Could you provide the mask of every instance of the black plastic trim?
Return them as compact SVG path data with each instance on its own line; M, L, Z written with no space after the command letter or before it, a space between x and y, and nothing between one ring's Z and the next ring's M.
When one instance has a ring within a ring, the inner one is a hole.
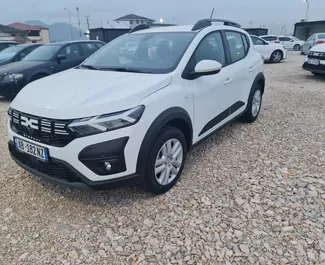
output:
M200 136L214 127L231 115L245 105L245 103L241 101L238 101L222 112L214 118L207 123L203 128L199 134L199 136Z
M241 25L235 22L229 20L221 19L202 19L198 21L197 21L195 25L193 26L192 31L195 31L200 30L207 27L211 26L213 24L210 22L222 22L227 26L231 26L240 28L241 26Z
M138 157L137 166L137 172L141 175L145 175L146 168L145 168L148 157L149 152L158 134L161 130L169 122L175 119L181 119L186 122L189 128L189 139L187 151L191 148L192 144L193 134L193 129L191 120L189 115L185 109L178 107L173 107L166 110L159 115L153 122L149 128L142 142L139 153Z
M130 137L123 137L116 139L112 140L94 144L86 147L79 153L78 158L80 162L81 162L88 168L96 174L101 176L114 174L124 172L126 171L126 166L125 157L124 153L125 147ZM111 171L107 171L105 167L104 162L110 162L112 167Z

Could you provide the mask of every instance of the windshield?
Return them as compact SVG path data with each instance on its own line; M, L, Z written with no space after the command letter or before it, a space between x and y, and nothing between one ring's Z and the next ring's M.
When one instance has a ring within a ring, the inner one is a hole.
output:
M45 45L36 49L26 56L23 60L26 61L47 61L53 58L53 57L58 51L62 46L58 45Z
M192 32L158 32L160 33L127 34L120 37L109 43L96 53L85 61L81 67L86 67L90 69L132 72L155 73L167 73L172 71L176 68L184 53L194 37L196 33Z
M296 41L301 41L301 40L293 36L291 36L291 40L292 39Z
M0 52L0 61L4 61L8 60L12 58L20 51L24 49L24 47L14 46L12 47L10 47L5 49Z

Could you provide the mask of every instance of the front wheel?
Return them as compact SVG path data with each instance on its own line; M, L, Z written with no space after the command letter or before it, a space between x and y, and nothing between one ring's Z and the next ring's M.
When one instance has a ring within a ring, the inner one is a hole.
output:
M299 51L301 48L302 47L298 44L297 44L293 47L294 51Z
M249 97L246 111L242 117L243 122L252 123L257 119L261 109L262 101L262 97L263 95L261 86L258 83L252 90Z
M173 187L178 180L180 176L183 169L186 158L187 150L187 146L185 138L182 132L178 128L168 126L161 130L156 139L149 153L147 164L146 177L146 184L150 192L156 194L160 194L164 193Z
M283 55L282 51L278 50L274 51L271 55L270 60L272 63L278 63L282 60L283 56Z

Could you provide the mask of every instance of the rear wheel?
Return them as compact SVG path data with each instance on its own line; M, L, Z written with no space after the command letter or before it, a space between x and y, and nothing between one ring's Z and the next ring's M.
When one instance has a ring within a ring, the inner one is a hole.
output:
M244 122L251 123L255 121L257 119L261 109L263 92L262 93L262 88L258 83L252 90L249 97L246 111L242 117L242 119Z
M178 128L168 126L161 130L156 139L149 153L147 166L146 173L146 183L149 191L155 194L160 194L165 192L172 188L178 180L180 176L183 169L186 158L187 149L186 140L182 132Z
M275 51L271 54L270 61L273 63L279 63L282 59L283 58L283 54L281 50L277 50Z
M293 47L294 51L299 51L301 48L302 47L298 44L297 44Z

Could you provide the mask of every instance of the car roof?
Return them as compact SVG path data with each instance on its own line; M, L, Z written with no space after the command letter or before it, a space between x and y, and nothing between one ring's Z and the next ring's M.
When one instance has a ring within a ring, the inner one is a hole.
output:
M41 43L33 43L29 44L19 44L16 46L21 47L25 47L40 46L44 44Z
M236 30L241 32L245 32L245 31L239 28L231 26L219 25L213 25L196 30L192 31L192 29L194 25L183 25L181 26L165 26L159 27L159 26L141 30L130 33L131 34L153 33L174 32L188 32L197 33L202 30L206 28L208 28L214 30Z
M69 41L55 42L47 44L44 45L55 45L62 46L67 44L78 43L103 43L102 41L98 40L77 40L73 41Z
M259 37L276 37L277 38L279 36L275 35L263 35Z

